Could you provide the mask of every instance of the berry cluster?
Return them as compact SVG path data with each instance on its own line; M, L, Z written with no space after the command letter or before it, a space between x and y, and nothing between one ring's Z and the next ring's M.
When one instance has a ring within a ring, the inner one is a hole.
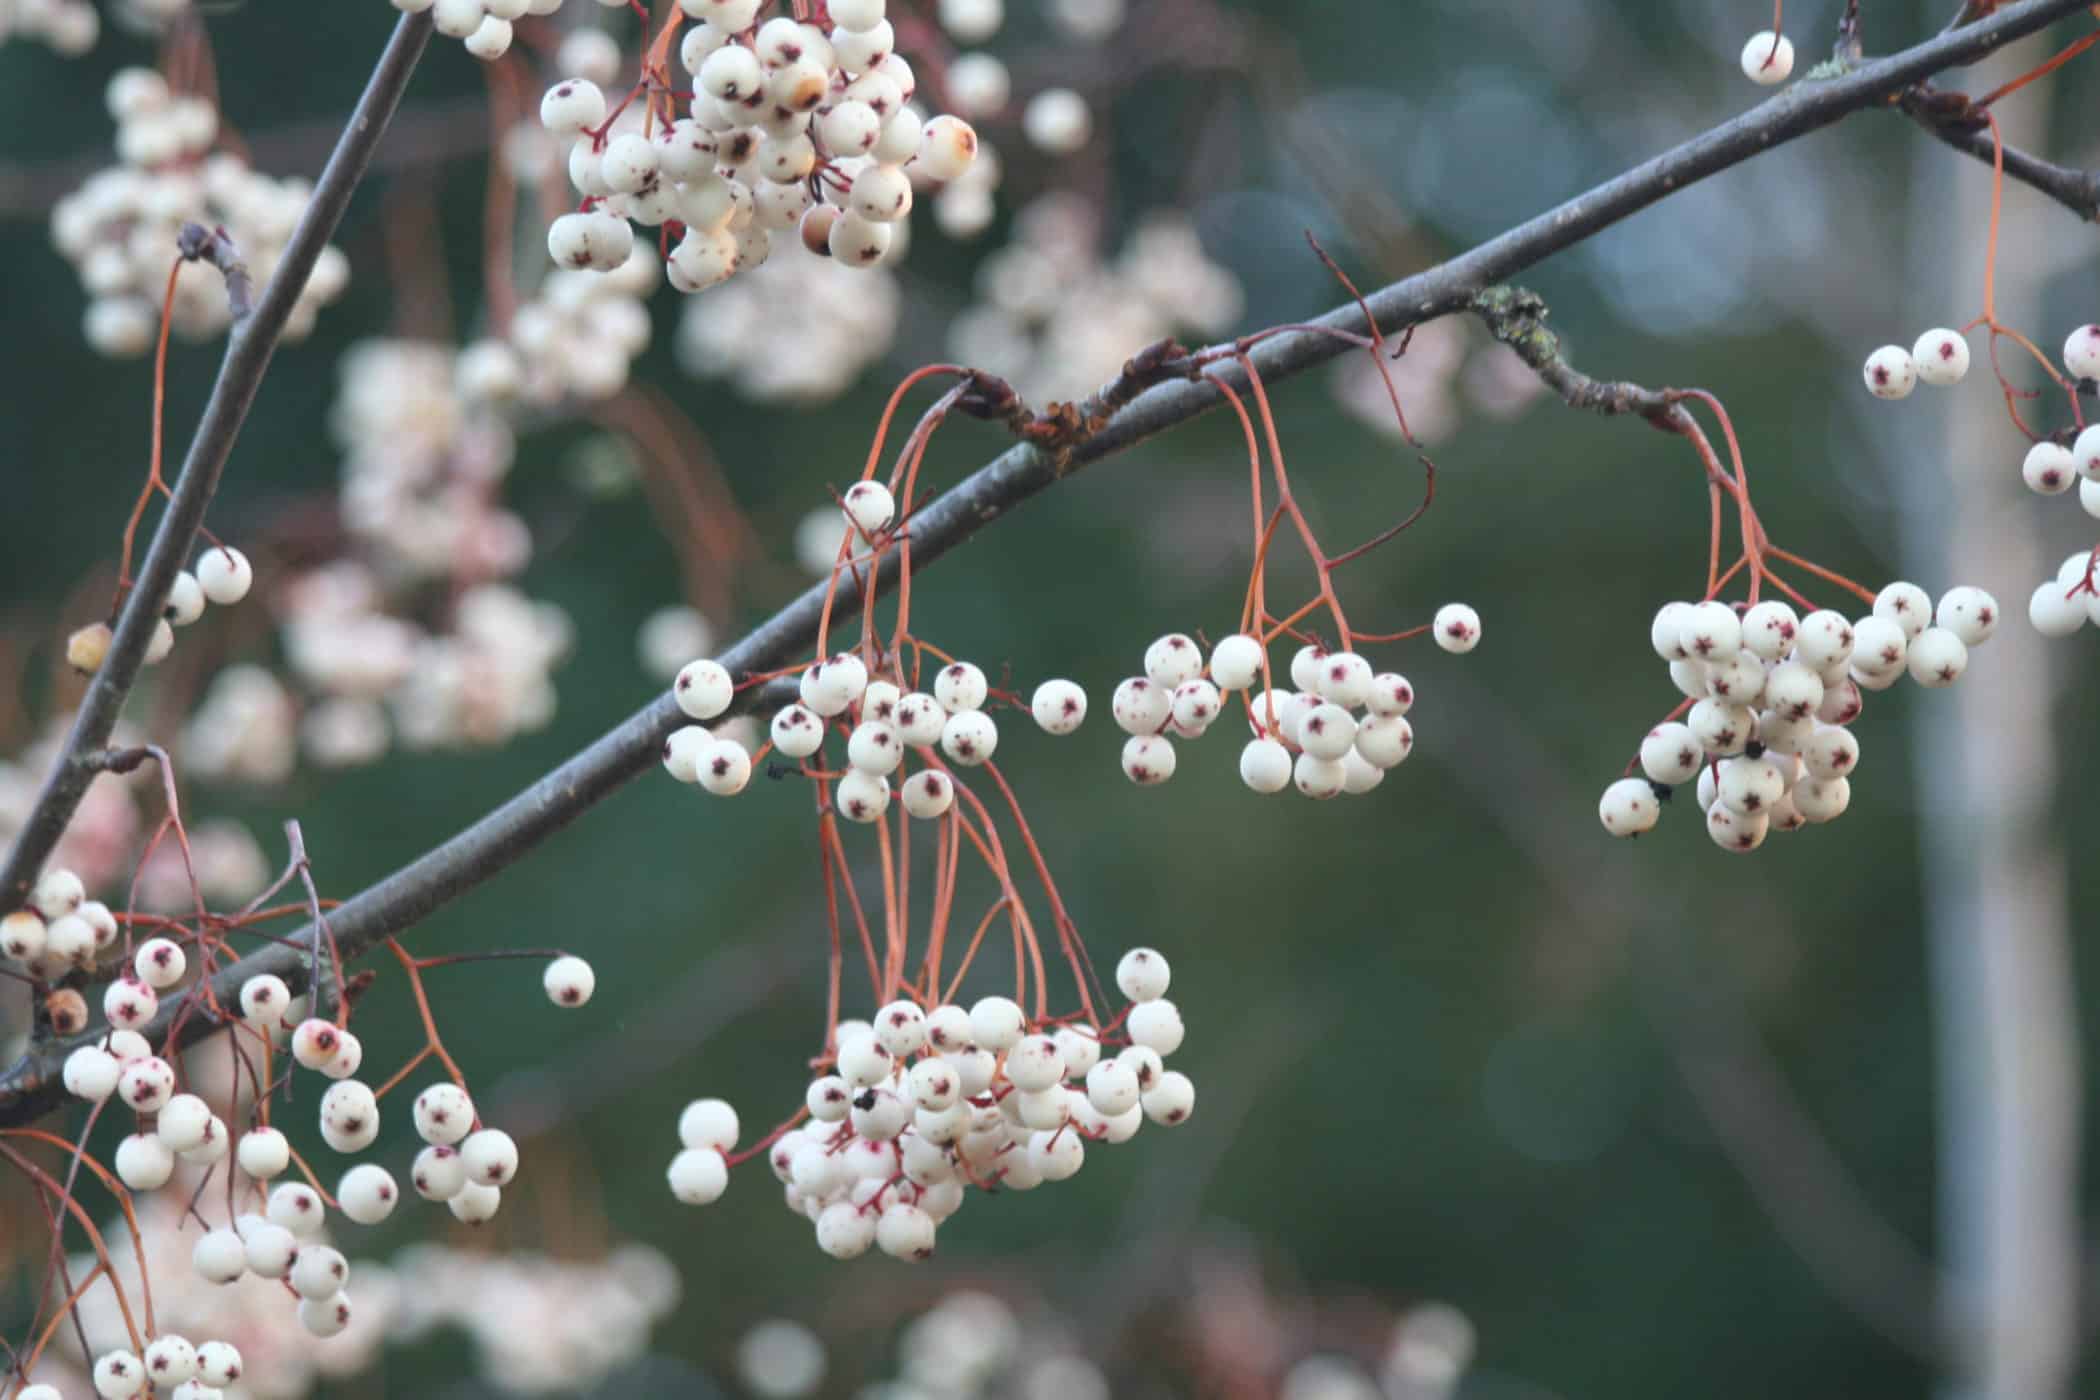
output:
M1329 651L1314 643L1299 648L1290 665L1292 691L1272 687L1266 649L1256 637L1233 633L1213 646L1207 667L1199 644L1185 634L1171 633L1154 640L1144 655L1144 674L1120 682L1111 701L1114 720L1128 735L1121 758L1124 775L1143 787L1167 782L1179 762L1171 738L1199 739L1225 710L1227 696L1240 693L1253 736L1240 751L1239 773L1248 788L1268 795L1290 786L1315 799L1368 793L1411 753L1414 732L1406 716L1415 701L1411 682L1397 673L1374 673L1369 661L1352 651ZM1470 652L1480 639L1480 619L1468 605L1453 603L1439 609L1432 627L1438 645L1453 653Z
M103 955L116 945L120 931L118 921L106 904L86 898L86 889L81 877L68 868L48 869L34 885L28 905L0 917L0 955L18 966L31 980L50 983L72 972L92 969ZM85 1003L79 1009L79 1030L85 1026ZM79 993L71 992L72 1000L79 1000Z
M584 205L552 222L547 239L550 256L563 268L609 271L626 263L635 242L630 220L679 239L666 260L666 277L681 292L699 292L767 259L773 235L796 228L804 248L852 267L871 267L900 249L916 181L943 184L965 173L977 151L977 139L969 124L952 115L924 119L912 103L917 81L896 47L883 0L855 0L830 6L831 30L782 16L758 23L764 0L680 0L685 14L697 20L680 43L680 57L695 82L686 117L674 117L677 95L660 89L645 60L644 81L615 108L588 78L568 78L545 92L540 109L542 123L555 137L572 141L567 167Z
M1134 948L1117 965L1116 984L1131 1003L1118 1018L1098 1030L1075 1017L1031 1024L1020 1004L1000 996L927 1010L907 998L882 1007L871 1022L845 1021L836 1028L832 1071L811 1083L796 1124L762 1144L791 1209L813 1221L818 1247L837 1259L855 1258L873 1247L900 1259L923 1259L933 1254L938 1226L961 1208L967 1188L1025 1190L1072 1177L1084 1164L1088 1142L1129 1142L1147 1118L1164 1125L1180 1125L1193 1113L1194 1088L1187 1076L1164 1066L1185 1038L1180 1012L1165 996L1170 970L1162 954ZM667 1170L672 1192L684 1204L709 1204L723 1195L739 1130L736 1112L720 1099L702 1099L687 1106L678 1124L682 1148Z
M826 258L783 258L749 269L708 297L688 299L678 332L677 347L682 365L695 377L731 379L740 395L758 402L826 402L840 395L889 350L897 334L903 300L896 278L886 267L855 271ZM817 570L828 573L837 552L833 537Z
M653 331L645 300L658 284L660 263L653 249L637 246L618 268L604 274L557 268L543 280L533 296L520 305L510 327L508 346L515 356L519 392L531 403L547 405L566 399L593 401L609 398L627 386L633 361L647 348Z
M1001 738L997 721L984 707L994 699L1019 704L1015 698L994 694L983 669L966 660L950 660L935 675L930 691L904 690L901 681L875 677L858 654L844 651L801 668L797 700L779 710L771 721L767 749L804 764L817 757L834 727L845 736L847 767L834 775L832 800L838 814L859 825L881 821L895 795L910 815L927 821L945 816L954 804L956 787L934 750L959 767L978 767L991 759ZM673 731L663 746L663 766L673 777L724 797L740 793L749 783L755 759L749 745L735 732L704 727L728 711L735 693L734 677L719 662L701 658L681 669L672 686L677 705L695 723ZM862 481L849 488L841 501L846 529L869 541L885 536L897 517L895 498L880 482ZM1045 732L1066 736L1077 730L1088 708L1084 691L1070 680L1051 680L1038 687L1029 708ZM909 751L917 750L925 766L893 784Z
M2089 621L2100 627L2100 593L2096 593L2096 581L2100 579L2100 550L2081 550L2064 559L2055 577L2036 586L2029 598L2028 613L2031 625L2045 637L2062 638L2075 633Z
M259 1207L201 1235L190 1254L193 1272L210 1283L227 1286L247 1276L284 1281L296 1297L298 1322L312 1336L333 1337L351 1324L347 1260L321 1237L330 1208L359 1225L377 1225L390 1217L401 1199L395 1176L375 1162L357 1163L344 1172L332 1198L304 1181L278 1181L295 1163L311 1179L283 1131L269 1125L266 1100L253 1106L256 1121L238 1137L201 1093L184 1091L175 1065L155 1053L142 1032L191 972L182 942L156 936L137 945L128 971L108 983L102 1004L111 1031L101 1042L76 1049L65 1061L62 1081L73 1096L93 1104L113 1103L138 1116L137 1130L119 1142L113 1157L114 1176L133 1192L151 1193L169 1184L182 1165L210 1172L228 1159L230 1215L235 1170ZM240 987L236 1037L246 1036L264 1050L257 1082L267 1081L270 1054L282 1045L298 1065L331 1080L318 1103L319 1135L335 1153L357 1155L377 1141L380 1125L379 1098L400 1076L377 1092L357 1077L365 1047L346 1023L311 1016L282 980L266 973L249 979ZM418 1195L446 1203L457 1220L474 1225L492 1218L518 1169L518 1147L506 1132L483 1126L463 1085L450 1079L425 1087L412 1104L415 1127L426 1144L410 1175ZM74 941L73 923L90 942L74 966L93 960L92 946L115 944L115 922L102 937L75 879L55 871L39 883L35 913L21 911L5 920L4 948L38 975ZM583 959L559 955L542 978L549 1001L564 1008L584 1005L594 991L594 973ZM145 1374L157 1384L187 1380L156 1366L149 1348ZM133 1362L103 1358L115 1375ZM48 909L48 927L31 927ZM202 982L182 995L199 996Z
M910 815L929 820L946 815L954 801L954 786L932 754L936 748L957 766L974 767L989 761L999 744L999 725L983 707L992 696L984 671L969 661L954 661L937 672L931 692L905 691L892 681L870 678L865 664L853 653L840 653L803 669L799 686L800 700L781 709L770 722L770 749L800 762L817 756L834 724L846 737L847 769L837 774L833 800L839 814L856 823L874 823L887 812L894 792ZM753 757L742 739L694 724L673 732L664 746L664 766L674 777L725 797L742 791L750 779ZM712 660L699 660L682 669L672 688L680 708L695 721L714 720L728 708L734 690L728 671ZM1038 688L1035 712L1048 733L1070 734L1085 714L1085 693L1069 681L1051 681ZM891 785L909 750L918 750L926 764L920 771Z
M90 300L85 316L86 339L98 352L114 357L140 356L152 346L181 227L190 223L229 231L258 287L268 280L312 193L304 180L273 181L230 152L208 154L219 136L218 110L208 98L172 94L165 79L150 69L126 68L111 77L105 105L117 123L118 167L99 172L52 207L52 242L75 266ZM190 337L211 336L226 328L232 316L221 274L203 262L182 262L176 272L170 313L173 330ZM287 340L300 341L311 331L321 307L338 298L348 281L349 260L333 245L323 248L282 332Z
M461 40L466 51L485 62L494 62L508 52L514 37L514 22L527 16L547 16L560 10L563 0L391 0L397 9L407 13L431 12L433 27L441 34Z
M1651 643L1686 700L1642 740L1637 762L1644 777L1625 777L1606 787L1599 805L1600 821L1613 836L1634 837L1654 828L1674 787L1697 778L1697 797L1714 843L1737 853L1756 850L1772 828L1784 831L1834 820L1846 811L1861 747L1851 726L1863 711L1863 692L1887 690L1906 674L1927 689L1952 685L1966 669L1969 649L1990 639L2000 619L1996 601L1979 587L1959 586L1942 595L1936 610L1923 590L1905 581L1882 588L1869 615L1854 622L1827 608L1801 617L1787 603L1773 599L1739 607L1717 600L1666 603L1651 623Z
M1971 358L1967 341L1960 330L1942 327L1925 331L1908 352L1898 345L1886 345L1871 353L1863 366L1863 379L1869 391L1879 398L1897 401L1908 396L1919 382L1942 387L1959 383L1968 371Z
M2021 477L2030 490L2043 495L2060 495L2077 482L2081 507L2089 514L2100 518L2100 424L2067 431L2056 437L2043 437L2033 443L2022 462ZM2100 325L2088 324L2073 331L2064 343L2063 360L2070 379L2074 382L2100 380Z
M0 0L0 43L16 37L39 39L59 55L77 58L93 48L99 36L101 27L99 14L90 0Z
M344 450L338 514L344 537L337 556L289 577L278 594L280 633L289 672L306 692L296 736L311 760L330 768L375 761L397 739L411 749L490 746L545 725L556 710L551 673L569 649L573 628L560 607L524 595L511 582L531 559L532 538L524 521L504 504L503 488L517 451L513 431L494 404L515 388L515 357L501 342L483 341L457 354L441 346L389 340L360 343L347 355L331 425ZM209 732L230 747L257 743L265 729L217 724ZM288 696L270 716L281 736Z
M162 1333L146 1346L142 1357L122 1348L103 1352L94 1362L91 1381L102 1400L126 1400L149 1393L167 1400L219 1400L242 1375L242 1355L231 1342L211 1339L197 1345L178 1333ZM35 1384L18 1391L17 1400L61 1400L61 1393L55 1385Z
M633 1241L618 1245L601 1257L580 1259L520 1250L490 1250L477 1240L468 1248L418 1241L392 1258L397 1306L385 1322L387 1340L411 1346L443 1331L458 1330L474 1343L474 1372L493 1392L517 1396L603 1393L617 1375L627 1373L651 1351L651 1330L675 1310L681 1290L677 1265L659 1250Z
M144 654L144 664L153 665L166 658L174 647L176 628L188 626L202 618L208 604L231 606L245 598L253 583L252 565L238 549L216 543L199 554L194 570L178 571ZM111 626L98 622L78 628L68 639L67 660L78 671L88 675L99 669L114 638Z
M297 700L273 671L253 663L240 663L223 668L213 677L184 726L176 752L187 774L206 780L272 784L285 781L297 767L300 726ZM177 879L173 907L179 909L187 897L187 878Z
M2043 496L2065 495L2075 483L2081 508L2089 515L2100 518L2100 425L2085 426L2081 415L2076 426L2046 436L2027 435L2034 440L2021 461L2021 478L2030 491ZM1927 331L1908 354L1897 346L1884 346L1869 356L1864 369L1865 385L1880 398L1904 399L1919 381L1937 385L1955 384L1966 373L1971 357L1962 333L1950 328ZM2100 593L2095 592L2096 551L2081 551L2066 559L2055 578L2038 583L2029 598L2028 616L2035 629L2048 637L2066 637L2100 614ZM2068 393L2076 412L2081 388L2087 391L2100 376L2100 324L2086 324L2072 331L2063 345L2062 358L2065 374L2060 377L2037 350L2033 354ZM2034 349L2022 337L2012 337L2025 348ZM1992 325L1992 335L2009 334ZM2015 391L2006 386L2009 404Z

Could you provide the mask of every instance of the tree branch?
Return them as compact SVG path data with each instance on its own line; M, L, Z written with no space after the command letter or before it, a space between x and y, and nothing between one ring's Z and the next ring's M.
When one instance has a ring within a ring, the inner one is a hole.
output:
M1986 127L1969 114L1967 99L1959 94L1944 93L1922 82L1903 94L1898 104L1901 111L1938 140L1990 166L1994 161L1993 144ZM2100 221L2100 171L2085 171L2052 163L2008 144L2002 152L2005 177L2030 186L2088 222Z
M1626 381L1599 381L1575 369L1565 358L1559 336L1545 325L1548 309L1542 298L1522 287L1494 286L1475 296L1470 307L1496 340L1509 347L1570 407L1610 416L1636 414L1667 430L1678 431L1667 421L1679 411L1675 394L1651 389Z
M1380 289L1363 303L1386 331L1468 308L1485 289L1690 185L1858 111L1887 104L1908 87L1948 67L1967 63L2084 6L2086 0L2019 0L1984 20L1830 79L1804 83L1435 268ZM668 692L458 835L341 904L330 918L342 958L350 959L496 875L626 782L657 765L664 737L686 721ZM1195 378L1156 385L1055 453L1025 444L1010 449L919 511L911 523L914 567L924 567L1061 478L1198 416L1224 401L1216 382ZM813 646L825 590L813 587L718 658L738 678L783 667ZM0 1077L0 1126L27 1121L58 1102L63 1057L92 1034L35 1048ZM1298 330L1263 338L1250 352L1260 374L1271 382L1319 365L1350 349L1347 343L1317 330ZM303 985L305 929L221 972L214 988L231 999L246 978L266 971ZM1320 317L1317 326L1363 334L1365 310L1353 302ZM833 611L834 623L858 609L858 597L842 595ZM186 1041L213 1029L192 1019L182 1027ZM884 587L894 578L896 554L885 560ZM1236 379L1238 369L1220 364L1215 377ZM165 1034L167 1015L149 1030Z
M259 301L236 321L214 386L146 558L115 622L113 641L89 685L63 747L0 871L0 911L22 904L97 771L93 757L105 747L136 677L171 585L186 562L223 470L291 312L320 253L333 234L426 45L432 25L427 14L401 17ZM184 255L209 257L225 271L238 316L247 301L246 275L229 243L207 236L193 248L185 242Z

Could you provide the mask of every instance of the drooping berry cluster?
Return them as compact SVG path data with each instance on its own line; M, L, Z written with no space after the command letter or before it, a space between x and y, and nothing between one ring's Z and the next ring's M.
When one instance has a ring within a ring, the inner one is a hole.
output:
M1271 685L1266 648L1253 636L1235 633L1217 642L1206 665L1200 645L1186 634L1171 633L1154 640L1144 655L1145 674L1124 679L1114 693L1111 713L1128 736L1120 760L1126 776L1143 787L1171 780L1179 763L1172 739L1199 739L1227 708L1227 696L1239 694L1252 734L1238 757L1241 780L1256 793L1276 793L1293 784L1305 796L1321 799L1370 792L1411 753L1414 732L1406 717L1415 700L1412 684L1399 673L1375 673L1367 660L1353 651L1329 651L1313 643L1299 648L1289 669L1294 690L1278 690ZM1465 604L1453 603L1440 608L1431 627L1439 647L1454 653L1470 652L1480 639L1479 615Z
M75 267L90 299L85 318L86 339L98 352L115 357L140 356L152 346L181 228L192 223L229 232L258 288L268 280L312 193L303 179L274 180L251 169L241 156L211 149L219 138L219 111L208 98L173 94L159 73L127 67L110 78L105 103L116 122L118 166L99 172L52 207L52 241ZM225 330L232 314L222 276L203 262L183 262L175 276L170 322L176 332L197 339ZM338 298L350 276L347 257L333 245L323 248L282 332L286 340L299 341L311 331L321 307Z
M1651 625L1651 643L1686 700L1642 740L1637 763L1644 777L1624 777L1604 789L1599 817L1608 833L1631 838L1654 828L1673 789L1693 780L1714 843L1734 852L1754 851L1774 828L1785 832L1836 819L1847 809L1861 747L1851 726L1864 709L1863 692L1887 690L1906 674L1927 689L1950 686L1965 672L1970 648L1990 639L1999 622L1999 606L1983 589L1963 585L1944 593L1936 609L1915 584L1897 581L1880 590L1870 615L1851 622L1834 610L1816 610L1801 618L1785 601L1767 600L1742 608L1719 600L1668 603Z
M2022 459L2021 477L2030 490L2043 495L2060 495L2077 483L2080 503L2087 514L2100 518L2100 425L2082 426L2036 440ZM2100 325L2085 325L2073 331L2064 345L2063 360L2071 382L2085 381L2088 386L2100 376ZM2079 402L2075 391L2071 402Z
M759 23L765 0L680 0L684 14L697 21L680 41L680 57L696 84L685 117L675 117L677 95L650 90L653 75L615 107L588 78L568 78L545 92L539 115L549 133L572 142L567 168L584 206L555 220L548 230L549 255L563 268L609 271L624 265L634 245L631 221L678 239L666 261L666 278L682 293L703 291L768 258L773 234L796 228L806 249L853 267L872 267L900 248L917 182L941 184L963 175L977 152L976 133L958 116L924 117L911 103L917 87L910 65L898 54L883 0L857 0L830 6L831 30L781 16Z
M806 765L820 754L833 729L845 736L846 769L832 774L834 809L848 820L862 825L882 820L895 796L912 817L928 821L946 815L955 801L954 785L934 751L959 767L977 768L992 759L1001 738L998 723L985 706L995 700L1018 704L1016 698L994 695L984 670L968 660L950 660L935 673L929 691L906 691L899 681L873 676L859 654L843 651L800 669L797 701L780 709L771 720L767 749ZM751 777L755 756L738 734L704 726L729 710L737 686L726 667L703 658L687 665L673 682L673 696L684 714L698 722L673 731L663 747L663 765L673 777L725 797L742 792ZM866 540L884 535L897 517L894 497L880 482L862 481L849 488L841 501L846 527ZM1062 736L1075 732L1086 715L1087 699L1082 688L1069 680L1050 680L1038 687L1028 708L1046 732ZM909 777L892 781L914 749L925 765Z
M0 917L0 955L16 964L25 975L37 982L53 982L72 972L91 969L103 954L115 947L120 934L119 921L104 902L88 899L82 878L68 868L48 869L34 885L28 905ZM85 1005L82 1001L75 1030L85 1028ZM74 1001L80 1001L79 992L69 993Z
M2062 376L2024 338L2014 337L2067 392L2078 421L2072 426L2050 434L2026 433L2033 439L2020 464L2021 479L2030 491L2043 496L2065 495L2075 483L2082 510L2100 519L2100 425L2085 425L2080 407L2081 393L2090 394L2100 375L2100 323L2074 328L2062 346ZM1916 383L1953 384L1965 374L1970 358L1967 343L1957 330L1928 330L1909 354L1896 346L1884 346L1868 358L1864 372L1867 388L1881 398L1906 398ZM2071 635L2100 613L2100 593L2095 592L2095 560L2100 558L2100 547L2068 557L2054 578L2039 583L2029 597L2028 616L2036 630L2051 638ZM2010 334L1993 325L1992 335ZM2006 385L2008 404L2016 392ZM2026 428L2015 410L2015 425Z
M230 1341L209 1340L197 1345L178 1333L163 1333L148 1343L142 1356L125 1349L106 1350L95 1359L91 1378L97 1394L105 1400L128 1400L148 1393L171 1400L221 1400L226 1390L242 1377L243 1360L240 1352ZM60 1389L49 1384L35 1384L18 1391L18 1400L62 1400Z
M968 1188L1025 1190L1078 1173L1091 1143L1127 1143L1147 1119L1169 1126L1186 1122L1194 1108L1194 1088L1187 1076L1164 1065L1185 1038L1180 1011L1165 997L1171 972L1162 954L1142 947L1126 953L1116 969L1116 983L1131 1005L1099 1030L1075 1016L1031 1023L1020 1004L1000 996L926 1010L910 999L885 1005L870 1022L840 1022L830 1072L813 1081L791 1126L761 1145L792 1209L812 1221L819 1248L838 1259L854 1258L874 1247L897 1258L924 1259L934 1252L938 1227L962 1206ZM679 1122L681 1149L667 1171L673 1195L687 1204L712 1204L725 1191L740 1127L735 1109L720 1099L702 1099L687 1106Z
M115 1179L137 1194L167 1187L182 1167L228 1173L227 1224L207 1228L191 1248L191 1267L206 1282L226 1286L248 1276L283 1281L297 1300L297 1321L313 1337L332 1337L351 1325L348 1260L322 1234L330 1209L365 1227L388 1220L401 1199L395 1176L376 1162L359 1162L343 1172L332 1198L318 1188L285 1134L269 1123L268 1098L243 1097L235 1077L228 1113L254 1114L248 1130L236 1134L202 1091L187 1090L175 1064L155 1053L143 1032L160 1012L162 995L204 996L203 982L183 986L193 970L182 941L155 936L137 945L126 970L108 982L102 1002L111 1033L67 1056L62 1080L73 1097L135 1114L136 1130L121 1140L111 1158ZM299 1066L331 1080L318 1102L319 1136L337 1154L359 1155L378 1139L381 1097L402 1075L376 1091L358 1077L365 1046L344 1021L313 1017L279 977L262 973L242 983L232 1030L237 1048L252 1041L261 1063L237 1049L254 1083L267 1083L272 1054L282 1046ZM518 1169L519 1151L509 1134L483 1125L463 1084L447 1079L422 1089L413 1103L413 1122L427 1145L415 1159L411 1181L424 1199L445 1202L458 1220L474 1225L492 1218ZM94 907L79 897L79 882L55 871L40 882L36 912L19 911L0 923L0 947L38 977L52 970L54 931L70 946L77 923L95 940ZM558 1007L581 1007L594 991L594 973L582 959L553 957L542 978L547 996ZM148 1349L144 1375L163 1390L191 1377L163 1370ZM102 1360L119 1379L130 1362L115 1352ZM92 968L93 951L74 957L72 966ZM308 1179L279 1181L295 1164ZM49 925L31 928L49 909ZM205 1193L198 1183L190 1209Z
M202 618L208 603L231 607L246 597L253 583L252 565L238 549L215 544L200 552L194 570L178 571L144 654L144 664L153 665L166 658L174 648L176 627L186 627ZM99 621L77 629L68 639L67 661L85 675L99 669L113 640L113 628Z
M433 27L441 34L461 40L466 51L485 62L493 62L507 53L514 39L514 22L528 16L550 16L561 9L562 0L391 0L396 8L407 13L431 12Z

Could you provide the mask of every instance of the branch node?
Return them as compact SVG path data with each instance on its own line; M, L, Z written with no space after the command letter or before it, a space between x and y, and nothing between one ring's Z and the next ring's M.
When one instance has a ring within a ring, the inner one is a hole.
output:
M250 275L237 245L222 225L209 229L193 221L183 224L177 235L177 249L185 262L207 262L219 271L224 281L233 319L237 323L245 319L252 310Z
M1674 432L1675 395L1670 390L1653 390L1625 381L1601 382L1575 369L1565 358L1560 337L1545 324L1549 308L1540 296L1522 287L1497 285L1475 294L1470 306L1496 340L1510 347L1568 406L1609 416L1636 414L1657 426Z

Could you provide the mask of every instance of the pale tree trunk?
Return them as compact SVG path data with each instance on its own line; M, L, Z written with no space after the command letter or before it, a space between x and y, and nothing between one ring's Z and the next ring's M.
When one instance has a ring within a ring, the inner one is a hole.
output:
M2056 757L2050 722L2050 647L2091 643L2045 641L2026 622L2027 595L2071 547L2045 544L2017 476L2024 445L2009 429L1979 330L1970 378L1952 392L1924 387L1899 409L1872 404L1876 424L1899 422L1901 455L1884 477L1903 514L1904 572L1935 595L1962 581L1987 587L2005 610L1998 632L1951 691L1916 695L1913 748L1937 1057L1940 1228L1945 1322L1957 1341L1943 1393L1959 1400L2047 1400L2068 1394L2076 1360L2079 1252L2080 1063L2063 856L2049 817ZM1979 309L1990 172L1948 162L1928 144L1919 146L1909 293L1892 301L1887 339L1907 339L1932 324L1958 324ZM2055 249L2091 247L2062 211L2008 183L1997 268L1997 315L2048 348L2064 333L2041 299ZM2049 85L2037 83L1997 109L2007 143L2044 147ZM2025 43L1964 84L1974 93L2040 60L2048 51ZM2025 383L2015 351L2003 361Z

